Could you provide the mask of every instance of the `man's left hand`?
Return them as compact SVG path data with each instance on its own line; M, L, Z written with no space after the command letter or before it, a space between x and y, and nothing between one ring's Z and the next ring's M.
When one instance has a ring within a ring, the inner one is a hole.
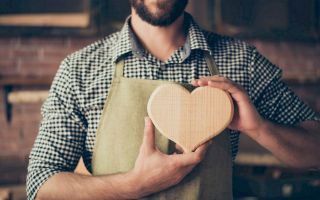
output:
M257 137L258 130L261 128L265 121L260 115L257 111L246 92L241 86L227 78L220 76L216 75L214 76L202 77L198 79L192 81L191 84L195 86L208 86L218 88L223 90L229 92L231 96L234 101L234 115L233 119L229 125L228 128L235 130L237 130L250 135L252 137Z

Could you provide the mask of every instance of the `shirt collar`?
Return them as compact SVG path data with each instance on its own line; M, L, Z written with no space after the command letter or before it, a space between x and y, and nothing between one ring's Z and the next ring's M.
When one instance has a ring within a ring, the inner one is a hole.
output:
M138 40L133 31L130 25L131 15L125 21L124 25L120 31L118 39L116 45L113 46L113 55L112 59L115 63L120 57L124 56L129 53L133 53L136 56L140 58L144 57L146 52L141 44ZM192 50L196 50L196 49L200 50L207 51L212 55L212 52L210 48L204 35L203 30L199 26L193 19L191 15L185 12L185 19L188 26L188 31L186 43L183 45L184 56L183 60L187 58L190 54Z
M185 13L185 19L189 21L189 25L187 39L186 45L188 42L190 46L190 50L194 50L198 49L200 50L207 51L211 54L212 53L206 38L205 37L203 30L201 29L197 23L196 23L191 15L187 13Z
M130 32L129 21L131 17L130 15L125 21L125 22L122 28L119 33L119 36L116 43L115 44L112 48L113 48L113 52L112 61L115 62L122 56L132 51L132 45L130 39Z

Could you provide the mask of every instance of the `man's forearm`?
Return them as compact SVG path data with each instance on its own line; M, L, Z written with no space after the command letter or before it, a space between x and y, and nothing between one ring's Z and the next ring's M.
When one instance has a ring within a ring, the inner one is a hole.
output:
M110 175L106 176L85 176L77 174L67 172L63 172L55 175L48 179L48 180L40 189L37 195L37 200L41 200L43 199L47 200L54 199L54 200L85 199L103 199L107 200L120 199L132 199L136 198L136 191L135 182L134 178L130 172L126 173Z
M150 118L145 118L145 128L143 136L143 140L133 169L126 173L122 173L103 176L85 176L67 172L58 173L47 180L38 192L37 199L54 200L74 199L75 200L92 200L90 199L105 200L136 199L153 194L166 189L179 183L186 175L190 173L193 168L201 162L204 157L209 143L201 144L194 152L189 152L178 154L168 155L162 152L156 147L154 127Z
M263 126L259 129L258 133L246 133L261 145L267 149L275 155L278 159L282 161L286 164L293 167L304 168L320 168L320 156L319 151L320 141L319 134L320 133L316 134L317 128L308 130L300 126L292 127L285 126L272 123L273 122L266 121Z

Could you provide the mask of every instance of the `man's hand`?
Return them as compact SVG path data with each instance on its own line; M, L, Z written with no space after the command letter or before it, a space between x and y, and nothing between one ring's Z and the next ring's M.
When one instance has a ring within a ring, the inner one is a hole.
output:
M163 190L180 182L203 158L206 152L207 146L208 148L208 143L203 144L195 150L195 152L179 154L168 155L163 153L157 148L155 144L155 140L154 127L149 117L145 117L145 126L143 142L140 148L140 151L133 170L132 172L137 179L136 184L139 189L137 196L139 198Z
M192 81L193 86L209 86L222 89L230 93L235 103L235 108L234 117L229 126L229 128L243 132L274 154L277 158L286 164L294 167L307 169L312 168L320 169L320 154L317 154L320 143L319 131L320 123L315 121L301 123L300 126L287 126L274 123L262 118L256 109L243 88L227 78L219 76L213 76L209 77L203 77L197 80Z
M233 99L235 104L234 115L233 119L228 128L246 133L252 137L258 137L254 134L260 133L258 131L262 126L264 124L264 120L257 111L247 94L245 90L239 85L232 81L224 77L219 76L215 76L205 77L191 81L192 85L197 86L209 86L221 89L226 91L230 93Z
M157 149L155 142L154 128L150 119L146 117L144 136L138 157L136 161L134 169L124 173L113 174L102 176L85 176L69 172L61 172L54 175L48 179L40 189L37 196L37 199L44 199L48 200L53 199L103 199L107 200L134 199L138 199L147 195L161 191L180 182L204 157L208 144L204 144L197 148L196 152L170 155L164 154Z

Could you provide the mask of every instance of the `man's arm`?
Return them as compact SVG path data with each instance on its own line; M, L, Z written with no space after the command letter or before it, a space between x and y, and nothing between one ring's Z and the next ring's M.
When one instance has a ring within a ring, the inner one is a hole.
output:
M134 169L129 172L103 176L86 176L65 172L58 173L50 178L48 180L40 189L37 196L38 200L44 199L46 200L55 199L104 199L108 200L131 199L136 199L163 190L180 182L183 178L186 175L202 160L205 154L208 144L201 145L195 152L188 153L168 155L161 152L155 145L155 141L154 128L150 119L146 117L146 122L143 141L140 150Z
M297 126L288 126L280 125L264 120L263 125L255 133L251 132L246 133L257 142L273 153L277 157L282 161L291 166L301 168L320 168L320 155L319 151L320 141L320 123L315 121L306 121L301 123Z
M41 108L42 119L39 127L39 131L29 157L28 171L26 184L28 200L34 200L39 188L51 177L60 172L72 172L76 166L82 154L84 149L87 131L87 126L84 117L80 112L77 103L77 97L75 94L72 75L73 73L69 58L66 58L61 64L50 89L48 97Z
M319 122L313 121L303 123L298 126L284 126L273 123L263 118L258 112L243 88L227 78L219 76L213 76L211 77L204 77L198 80L191 81L194 86L209 86L219 88L229 92L234 100L235 104L235 112L234 117L229 127L229 128L240 131L245 134L246 134L254 140L270 151L280 160L284 162L284 163L293 167L302 168L320 168L320 155L318 149L320 145Z
M45 182L41 188L40 188L36 197L37 200L64 199L132 199L135 197L134 188L134 180L130 173L116 174L108 176L86 176L77 174L70 172L61 172L54 175Z
M148 134L145 138L144 144L141 149L135 169L131 172L97 177L91 177L83 176L72 173L74 170L84 149L87 131L87 123L78 106L78 101L75 89L74 66L68 57L62 63L56 75L52 85L47 99L41 109L43 118L41 122L38 135L30 155L27 179L27 195L29 200L40 199L130 199L140 197L160 190L176 183L194 167L202 158L205 151L205 145L196 152L183 155L164 155L154 147L154 142L153 127L148 122Z

